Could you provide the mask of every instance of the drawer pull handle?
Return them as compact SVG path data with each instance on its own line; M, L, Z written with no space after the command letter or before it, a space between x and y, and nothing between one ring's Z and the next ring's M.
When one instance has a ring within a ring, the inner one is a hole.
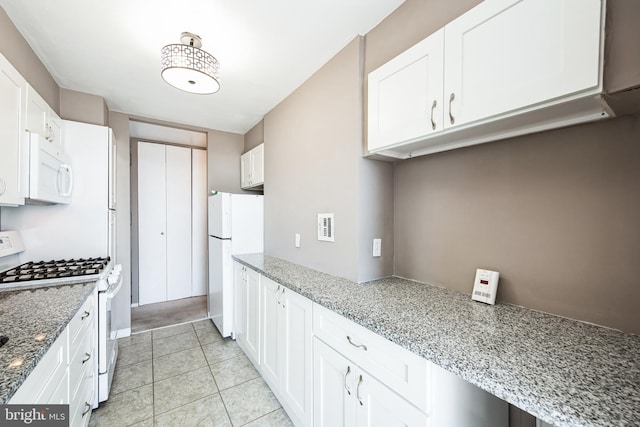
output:
M356 395L357 399L361 406L365 405L364 404L362 399L360 396L360 387L363 381L363 377L360 374L357 386Z
M86 357L86 358L82 360L82 364L83 364L90 360L91 356L89 353L85 353Z
M436 128L436 124L433 117L434 111L437 105L437 100L434 100L431 109L431 114L430 118L432 126L432 130L435 130Z
M84 313L81 317L81 320L83 320L90 316L91 313L88 311L84 311Z
M281 305L281 302L278 294L279 294L281 287L281 285L278 285L278 287L275 293L275 298L278 305Z
M347 384L347 378L351 372L351 369L349 365L344 376L344 387L348 394L349 395L351 395L351 391Z
M455 118L452 113L452 104L455 98L455 93L451 93L450 95L449 104L449 111L450 123L453 125L455 122Z
M360 348L366 351L367 351L367 346L363 344L357 344L353 342L350 336L347 336L347 339L349 343L355 347Z
M85 403L86 408L84 412L83 410L82 417L83 417L88 413L91 411L91 404L90 404L87 402L85 402Z

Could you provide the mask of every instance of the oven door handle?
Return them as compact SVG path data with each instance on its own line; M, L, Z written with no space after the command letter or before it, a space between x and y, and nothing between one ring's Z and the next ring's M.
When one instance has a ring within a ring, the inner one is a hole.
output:
M107 299L112 299L120 290L122 286L122 277L120 276L117 282L117 284L113 285L110 286L108 291L104 294Z

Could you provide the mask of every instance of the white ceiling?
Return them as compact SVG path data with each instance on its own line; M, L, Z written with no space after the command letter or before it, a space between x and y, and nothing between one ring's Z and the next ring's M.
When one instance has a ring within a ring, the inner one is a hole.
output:
M358 34L366 34L405 0L192 0L187 2L157 0L0 0L0 4L61 87L104 97L110 110L144 117L244 134L268 112L300 85ZM160 75L160 50L165 44L178 43L183 30L202 36L203 49L214 55L221 63L221 91L212 95L194 95L177 90L163 81Z

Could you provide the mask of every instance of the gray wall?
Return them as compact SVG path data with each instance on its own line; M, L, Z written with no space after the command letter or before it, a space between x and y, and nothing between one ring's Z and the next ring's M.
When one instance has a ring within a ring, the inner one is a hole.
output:
M265 165L265 253L355 281L364 281L391 274L392 268L391 222L382 223L392 217L391 166L362 158L362 133L363 38L356 38L293 93L264 117ZM335 243L317 241L316 222L318 213L335 213ZM383 237L384 258L371 258L371 246L373 237ZM376 187L371 180L383 176L386 170L387 176L382 185ZM301 233L301 248L294 248L294 235ZM380 204L387 208L387 216L380 213Z
M208 130L208 135L208 191L215 190L225 192L238 193L243 192L240 187L240 157L244 150L244 137L240 134L212 130Z
M62 88L60 90L60 116L65 119L104 126L109 126L109 111L103 97Z
M56 112L60 111L59 98L60 91L56 82L48 71L9 18L4 9L0 6L0 51L12 64L16 69Z
M248 151L260 144L264 142L264 120L261 120L251 129L244 135L244 152Z

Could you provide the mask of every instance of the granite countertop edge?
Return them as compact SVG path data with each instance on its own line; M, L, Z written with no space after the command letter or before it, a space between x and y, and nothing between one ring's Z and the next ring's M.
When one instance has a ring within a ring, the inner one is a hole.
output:
M398 277L390 277L359 284L274 257L262 254L233 255L233 259L309 299L347 318L504 400L557 427L570 426L629 426L640 421L640 362L633 360L633 354L640 354L640 337L607 328L509 304L488 305L471 301L470 295ZM407 297L412 299L409 311L416 308L423 309L415 300L425 296L448 304L443 310L433 309L434 313L415 314L389 313L398 304L407 304ZM587 370L594 358L604 365L594 372ZM576 349L594 352L587 356L575 355ZM414 327L422 315L426 320L422 328ZM456 318L456 309L472 320ZM610 355L617 356L610 362L600 359ZM572 357L580 366L567 366ZM564 333L571 334L571 340L565 340Z
M76 280L73 280L68 283L60 283L53 285L38 285L30 287L13 287L0 290L0 294L12 292L27 293L32 293L34 298L39 298L43 295L35 294L34 291L54 288L61 293L69 293L64 290L81 285L83 289L79 296L75 296L75 302L70 306L66 308L67 313L48 330L47 339L35 345L39 346L35 352L28 357L20 374L16 377L9 379L10 384L5 383L5 378L2 371L8 366L0 366L0 404L7 404L16 392L25 381L64 330L75 315L95 289L96 283ZM10 343L12 331L3 331L5 334L10 336ZM40 313L41 316L46 316L46 313Z

